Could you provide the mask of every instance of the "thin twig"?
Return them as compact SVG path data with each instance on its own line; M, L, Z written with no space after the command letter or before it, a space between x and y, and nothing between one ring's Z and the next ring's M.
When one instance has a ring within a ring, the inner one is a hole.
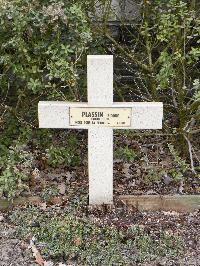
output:
M200 133L200 128L198 129L189 131L188 133L191 134L195 134Z
M151 73L151 69L146 65L140 61L137 60L134 55L131 54L130 51L128 51L122 46L107 32L106 31L105 35L121 52L129 58L129 60L130 60L134 63L139 67L144 70L150 73Z
M196 158L196 159L198 162L200 166L200 160L196 153L194 148L192 148L193 153Z
M192 150L192 146L190 141L185 134L184 137L186 140L188 144L189 152L190 156L190 160L191 168L192 172L196 174L196 172L194 168L194 164Z

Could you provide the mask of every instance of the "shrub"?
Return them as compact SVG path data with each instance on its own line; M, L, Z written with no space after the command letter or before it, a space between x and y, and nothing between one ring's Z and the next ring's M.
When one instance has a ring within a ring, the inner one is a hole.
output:
M200 90L199 81L199 59L200 55L199 40L200 28L199 5L198 1L162 0L154 1L142 1L141 10L141 18L137 21L133 20L125 23L121 20L121 35L119 40L114 39L109 30L104 32L110 43L114 44L115 49L114 52L119 59L119 63L123 61L122 67L124 76L128 77L119 76L116 83L118 97L124 100L155 101L163 101L165 113L164 129L166 134L173 134L179 149L183 155L188 155L188 141L185 139L191 140L194 134L199 134L199 109L200 101L199 94Z
M9 198L12 198L18 195L25 190L29 190L28 183L26 182L30 179L31 172L34 166L34 162L33 155L28 151L27 151L25 146L22 146L16 145L14 146L9 148L8 150L4 149L3 153L0 154L0 197L5 196Z
M38 148L38 146L43 150L48 149L47 140L52 140L51 136L47 130L41 130L36 133L37 123L37 105L39 100L70 100L77 101L84 97L85 79L86 77L84 69L86 64L86 53L92 42L92 34L89 23L86 8L93 1L72 1L20 0L13 0L9 1L1 1L0 6L0 114L0 131L1 135L0 144L0 196L14 197L27 188L27 181L32 161L29 157L32 153L20 148L21 142L25 145L30 143L29 148ZM49 163L53 165L71 161L72 149L70 145L69 150L62 154L58 154L59 149L54 147L50 148L50 154ZM74 143L74 149L76 149L76 143Z
M26 0L13 0L9 1L3 1L0 7L0 90L0 95L2 100L0 110L2 114L0 122L0 131L10 128L9 120L13 119L12 127L15 127L16 134L19 134L18 128L21 126L34 128L37 124L36 114L37 108L37 104L39 100L71 100L78 101L84 94L84 86L85 74L84 69L86 52L92 40L92 35L84 7L79 1L54 1L36 0L32 1Z

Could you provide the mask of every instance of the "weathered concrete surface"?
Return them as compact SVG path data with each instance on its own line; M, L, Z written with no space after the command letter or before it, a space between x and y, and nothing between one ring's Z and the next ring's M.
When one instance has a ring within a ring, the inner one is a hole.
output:
M140 211L167 211L186 212L191 212L200 209L200 195L164 195L166 196L158 195L143 195L139 196L129 195L123 196L123 195L119 197L121 201L127 205L127 206L131 206L135 208Z
M130 108L132 108L131 125L130 127L126 127L126 129L162 129L163 109L163 104L160 102L115 102L110 104L109 107ZM71 126L69 123L69 107L96 107L95 104L80 103L62 102L48 101L50 102L40 102L38 106L39 124L39 128L72 128L77 129L79 128L84 129L88 129L92 126L82 125ZM107 107L108 105L102 103L100 107ZM115 127L115 129L124 129L124 127Z
M113 204L113 132L112 128L91 128L88 132L88 150L89 184L89 204L101 204L103 203L108 204ZM98 106L111 106L113 102L113 56L88 56L88 63L87 61L88 69L87 75L88 85L88 104Z

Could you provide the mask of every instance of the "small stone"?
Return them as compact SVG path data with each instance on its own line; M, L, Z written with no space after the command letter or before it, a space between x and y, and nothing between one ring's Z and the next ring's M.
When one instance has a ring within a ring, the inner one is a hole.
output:
M157 192L153 190L149 190L145 193L148 195L156 195L157 193Z
M46 210L47 206L47 204L48 203L44 202L40 204L40 207L42 210Z
M55 264L51 261L44 261L44 266L53 266Z
M134 180L131 182L129 182L128 187L131 188L129 187L134 187L136 184L136 180L132 179Z
M170 184L172 180L170 176L166 174L165 174L163 178L163 183L164 181L165 185L169 185Z
M139 169L136 170L137 176L141 176L141 169L137 168Z
M66 187L64 182L62 183L58 186L59 192L61 195L64 195L66 191Z
M4 216L2 215L0 215L0 222L4 221Z

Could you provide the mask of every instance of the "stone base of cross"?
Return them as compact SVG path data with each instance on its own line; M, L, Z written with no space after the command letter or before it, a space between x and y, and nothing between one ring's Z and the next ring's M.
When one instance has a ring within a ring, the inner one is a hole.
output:
M88 157L89 179L89 204L113 204L113 129L162 129L163 105L161 102L113 102L113 56L109 55L89 55L87 59L88 101L87 103L62 102L56 101L41 101L38 106L39 120L39 128L76 129L88 129Z

